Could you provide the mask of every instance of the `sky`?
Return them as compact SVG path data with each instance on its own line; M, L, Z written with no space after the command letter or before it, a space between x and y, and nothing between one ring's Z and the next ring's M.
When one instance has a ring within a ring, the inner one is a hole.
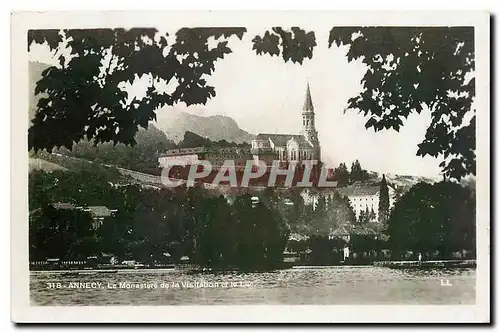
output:
M347 47L328 47L328 38L329 30L315 30L317 45L313 51L313 58L304 60L303 64L285 63L282 58L267 55L257 56L252 48L251 39L257 34L263 33L264 29L248 29L242 40L232 36L228 46L234 51L215 64L215 71L207 80L209 84L215 87L216 96L204 105L187 107L183 104L175 105L176 109L202 116L225 115L233 118L241 128L253 134L268 133L299 134L302 122L301 114L307 83L309 83L316 116L316 124L323 158L328 165L335 166L344 161L349 168L354 160L358 159L363 168L371 171L404 175L431 176L440 175L439 160L428 156L424 158L416 156L417 146L424 138L426 129L430 122L430 112L424 110L420 115L414 114L407 119L400 131L386 130L375 133L373 129L365 129L366 118L354 110L345 110L348 99L357 95L363 90L360 82L367 68L360 61L348 62L346 57ZM54 63L51 53L45 47L37 46L30 50L30 61ZM141 94L141 87L136 87L137 94ZM159 112L168 112L168 106Z

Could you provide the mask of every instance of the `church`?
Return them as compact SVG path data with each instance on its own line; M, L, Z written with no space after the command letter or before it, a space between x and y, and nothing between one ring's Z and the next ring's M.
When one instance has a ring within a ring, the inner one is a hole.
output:
M302 111L302 130L300 134L258 134L251 144L251 152L255 161L263 160L267 163L272 163L273 160L278 160L281 162L301 162L305 160L315 160L320 161L320 144L318 138L318 134L315 127L315 118L314 109L309 84L307 84L305 99Z

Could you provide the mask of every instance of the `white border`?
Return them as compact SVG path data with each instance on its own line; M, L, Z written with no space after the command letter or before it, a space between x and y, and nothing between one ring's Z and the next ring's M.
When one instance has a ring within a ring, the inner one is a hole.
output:
M218 12L168 12L152 11L134 12L25 12L12 14L11 39L11 116L11 261L12 319L16 322L160 322L164 323L185 322L416 322L486 322L490 321L489 297L490 269L489 265L490 183L489 78L489 15L485 12L345 12L312 11L304 12L238 12L234 11ZM385 26L475 26L477 130L477 220L478 258L476 290L476 306L365 306L361 305L341 306L156 306L41 307L29 305L28 236L27 182L28 168L27 154L28 104L28 77L27 30L35 28L78 28L155 26L155 22L168 22L173 30L185 26L231 26L264 27L280 25L297 25L305 28L316 29L323 27L372 25Z

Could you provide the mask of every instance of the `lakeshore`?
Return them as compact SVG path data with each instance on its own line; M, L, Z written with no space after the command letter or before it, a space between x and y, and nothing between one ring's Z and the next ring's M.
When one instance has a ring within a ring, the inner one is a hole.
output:
M41 271L69 272L80 273L92 272L111 273L115 273L119 271L146 270L181 270L197 272L232 271L268 271L284 269L313 268L321 269L323 267L375 267L382 267L394 269L410 269L449 268L476 268L476 260L461 260L451 259L453 260L407 261L409 260L397 261L377 261L361 263L357 263L352 261L346 262L342 262L336 265L313 265L306 263L285 263L271 267L257 267L253 268L241 267L203 267L188 264L176 265L172 264L168 265L139 265L135 266L125 265L110 265L86 266L85 265L71 266L58 265L30 266L30 271L36 272Z

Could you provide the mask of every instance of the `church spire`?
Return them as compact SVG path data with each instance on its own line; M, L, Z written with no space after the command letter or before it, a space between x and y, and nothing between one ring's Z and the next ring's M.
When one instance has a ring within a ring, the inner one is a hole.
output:
M309 83L307 83L306 95L304 104L303 109L305 111L314 111L314 107L312 101L310 90Z

